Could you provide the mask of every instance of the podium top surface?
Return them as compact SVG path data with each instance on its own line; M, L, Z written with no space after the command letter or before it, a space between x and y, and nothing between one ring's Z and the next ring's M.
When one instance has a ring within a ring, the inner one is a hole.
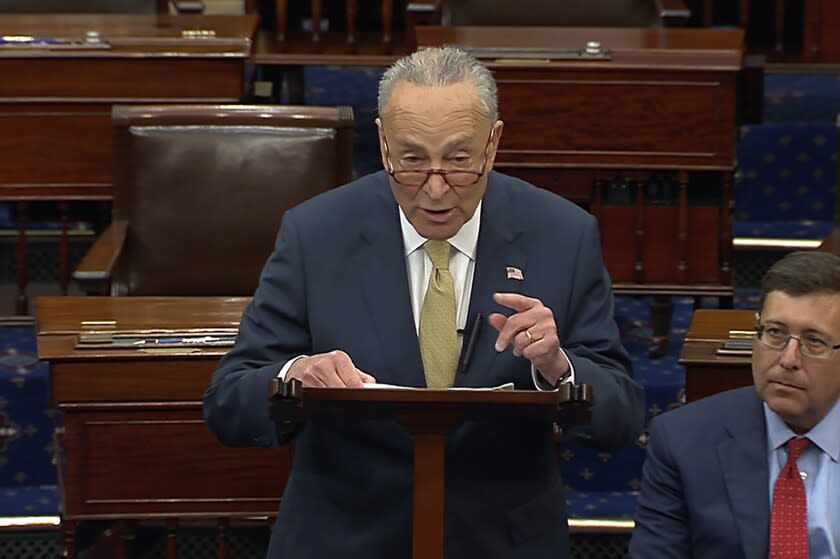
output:
M250 56L258 21L256 15L124 14L0 14L0 57L100 57L206 55L244 58Z
M417 30L418 45L427 46L455 45L465 48L492 67L508 67L520 65L575 66L600 66L608 68L645 68L651 66L688 70L739 70L743 64L743 31L739 29L639 28L539 27L443 26L420 26ZM579 54L594 43L602 51L602 55L587 56Z
M565 385L556 391L517 390L495 389L422 389L400 388L367 388L361 389L339 388L302 388L302 399L307 403L317 402L334 404L349 403L370 404L375 403L409 405L456 405L460 406L479 405L540 406L553 406L574 399L576 386ZM585 400L590 398L588 387L577 399Z

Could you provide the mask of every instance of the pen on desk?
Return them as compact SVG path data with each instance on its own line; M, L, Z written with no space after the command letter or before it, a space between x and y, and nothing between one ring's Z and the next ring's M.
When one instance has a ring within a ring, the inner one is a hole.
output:
M471 362L484 318L482 314L478 312L469 331L469 335L464 345L464 349L462 353L462 357L457 370L461 373L465 373Z

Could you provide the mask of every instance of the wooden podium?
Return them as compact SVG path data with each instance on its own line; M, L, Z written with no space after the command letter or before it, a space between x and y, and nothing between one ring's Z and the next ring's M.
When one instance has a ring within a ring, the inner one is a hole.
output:
M356 389L305 388L297 381L284 382L276 378L272 383L272 413L280 432L291 432L310 414L341 414L370 419L393 419L405 427L414 437L414 471L412 555L415 559L444 559L445 436L466 420L477 420L508 415L542 416L563 426L568 426L585 421L591 412L592 391L589 385L564 385L560 390L551 392L507 390L441 390L376 388Z
M289 446L279 450L224 447L204 424L201 399L219 359L228 347L79 348L80 334L92 329L119 332L159 329L236 328L248 298L214 297L37 297L34 302L38 337L38 357L50 363L50 405L56 412L56 454L64 544L70 559L76 556L74 539L77 521L103 519L166 519L169 526L168 557L175 557L177 519L211 519L217 522L221 550L229 517L274 517L292 464Z

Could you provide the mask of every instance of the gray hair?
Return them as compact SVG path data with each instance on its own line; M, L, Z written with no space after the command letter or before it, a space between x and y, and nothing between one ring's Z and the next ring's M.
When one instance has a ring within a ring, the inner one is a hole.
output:
M481 103L492 124L498 119L497 85L491 71L471 55L464 51L453 47L435 47L422 49L400 59L387 69L379 82L378 97L378 109L381 117L395 87L401 80L422 87L441 87L469 81L476 87Z
M794 297L810 295L840 294L840 257L826 252L810 251L803 251L790 253L772 265L762 278L760 300L761 309L768 294L773 291L779 291Z

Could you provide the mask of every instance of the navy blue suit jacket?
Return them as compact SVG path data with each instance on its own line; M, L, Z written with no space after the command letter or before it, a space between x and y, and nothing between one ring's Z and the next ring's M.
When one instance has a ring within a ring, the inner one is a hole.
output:
M425 383L410 299L399 213L385 173L380 172L311 199L285 214L274 252L266 265L253 300L243 314L237 343L221 362L203 399L206 422L219 439L229 445L276 445L279 441L267 412L268 383L290 357L339 349L345 351L359 368L375 376L379 382L422 387ZM491 172L483 204L468 322L478 313L506 312L492 301L492 292L518 292L539 298L554 311L561 341L575 367L577 382L592 384L595 395L594 421L580 433L599 445L615 446L631 442L643 426L642 390L629 376L629 360L620 343L613 317L611 284L602 263L596 222L590 215L560 197L513 178ZM411 556L412 439L399 425L387 421L309 419L295 441L293 469L285 491L269 549L270 559L355 557L392 559ZM448 558L558 559L566 556L568 548L564 499L550 421L508 420L465 424L449 437L447 452L445 538ZM494 350L497 331L485 324L470 367L456 378L455 385L482 387L513 381L518 389L534 389L528 360ZM522 269L525 280L507 279L506 266Z
M720 393L661 415L652 420L635 528L630 545L630 558L635 559L720 559L766 559L768 555L769 519L769 474L766 427L762 403L753 386Z

